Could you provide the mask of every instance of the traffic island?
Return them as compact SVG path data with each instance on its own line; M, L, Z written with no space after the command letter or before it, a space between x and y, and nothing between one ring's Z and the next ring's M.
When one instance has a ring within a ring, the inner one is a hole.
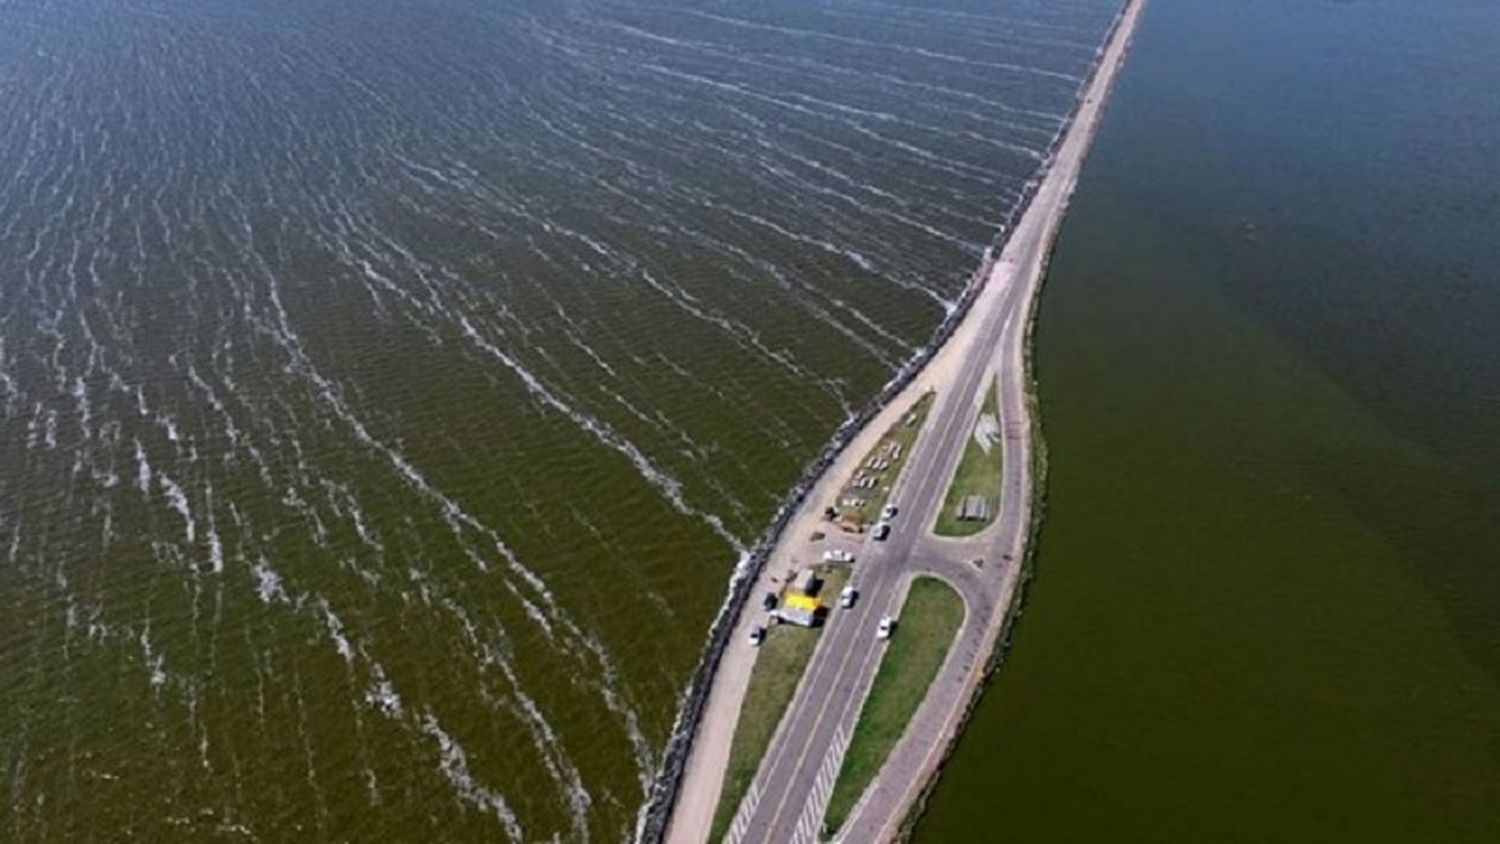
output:
M922 576L914 579L854 730L829 801L822 832L824 838L831 838L839 829L900 738L920 706L946 658L966 613L963 600L951 586L936 577Z
M972 536L990 525L998 511L1002 485L1003 447L1001 441L1003 433L999 418L996 388L991 383L982 409L950 485L934 526L934 533L940 536L959 537Z

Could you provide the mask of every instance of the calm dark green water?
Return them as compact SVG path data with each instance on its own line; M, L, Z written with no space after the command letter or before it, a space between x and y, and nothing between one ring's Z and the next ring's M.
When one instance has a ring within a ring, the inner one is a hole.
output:
M0 840L622 840L629 837L731 574L809 458L932 335L1056 136L1120 0L779 0L751 3L674 0L0 0Z
M1052 477L1037 578L1010 657L983 702L918 830L917 841L1500 841L1500 95L1500 6L1481 0L1337 3L1153 0L1064 230L1040 311L1038 362Z

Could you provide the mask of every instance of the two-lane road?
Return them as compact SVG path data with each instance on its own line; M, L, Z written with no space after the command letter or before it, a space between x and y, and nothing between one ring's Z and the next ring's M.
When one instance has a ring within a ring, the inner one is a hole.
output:
M1013 284L997 307L987 312L951 385L941 389L892 500L901 509L889 541L866 540L851 582L863 597L852 611L833 612L806 676L752 788L754 802L747 801L731 833L729 841L804 842L814 840L832 784L884 648L874 638L880 615L897 615L911 576L925 572L947 574L950 549L928 539L927 527L934 523L992 380L994 356L1005 327L1024 319L1019 292ZM965 626L982 630L994 615L996 592L982 587L979 578L954 578L966 605ZM1002 507L996 522L1013 525L1012 534L1024 529L1024 506ZM1024 464L1026 455L1006 453L1006 466ZM990 566L995 579L1002 570L998 558Z
M901 508L889 541L866 540L859 552L852 583L862 595L853 610L834 610L800 685L725 839L733 844L803 844L817 839L832 786L884 648L874 637L880 616L898 614L908 583L919 574L933 574L950 583L965 600L966 614L947 659L903 737L839 831L840 839L859 843L889 840L934 774L977 691L1017 590L1033 505L1032 418L1028 394L1027 331L1048 255L1108 95L1145 1L1129 0L1102 52L1094 74L1032 200L967 313L949 339L888 409L868 425L807 499L771 557L776 566L791 565L816 554L808 539L824 504L887 425L927 390L936 390L936 401L891 500ZM991 383L998 387L1004 464L1001 497L995 522L975 537L961 540L936 538L930 531ZM700 729L681 794L669 833L669 841L696 844L707 839L712 800L722 781L728 743L745 688L749 665L743 657L724 659ZM748 610L736 630L752 624Z
M884 648L874 640L879 615L897 615L907 584L918 574L935 574L952 584L966 602L966 616L947 660L902 741L840 831L843 840L864 842L888 839L938 763L978 685L1016 589L1032 511L1032 423L1027 389L1026 332L1048 254L1086 153L1103 102L1121 62L1142 4L1133 1L1124 11L1043 182L966 319L977 326L950 341L959 363L945 366L942 378L931 383L939 395L892 501L902 509L890 542L866 541L853 581L866 600L853 611L835 612L785 720L732 829L731 842L801 843L815 841L835 778ZM1002 494L995 522L977 537L962 541L940 539L929 533L992 383L998 386L1004 460ZM967 561L985 559L982 570Z

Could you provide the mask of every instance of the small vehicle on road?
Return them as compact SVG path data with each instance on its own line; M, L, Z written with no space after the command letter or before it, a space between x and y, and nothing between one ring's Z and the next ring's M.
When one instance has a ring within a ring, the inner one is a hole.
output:
M748 637L748 641L751 647L759 647L764 642L765 636L765 629L758 625L751 627Z
M877 640L887 640L891 638L897 622L892 617L886 616L880 620L877 630Z
M888 521L894 518L899 511L897 506L893 504L888 504L883 508L882 515L882 520Z
M851 609L855 604L858 598L858 591L851 586L847 586L842 589L839 598L839 604L842 609Z
M855 560L853 554L848 551L839 549L831 549L824 552L823 558L824 562L833 563L851 563Z
M872 532L873 538L878 541L885 541L889 536L891 528L889 522L881 521L876 524Z
M778 597L776 593L767 591L763 597L762 602L762 609L769 612L775 609L778 603Z

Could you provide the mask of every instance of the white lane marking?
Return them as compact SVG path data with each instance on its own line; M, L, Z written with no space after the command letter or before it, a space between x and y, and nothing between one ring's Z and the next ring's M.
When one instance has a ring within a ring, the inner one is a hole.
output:
M815 837L837 777L847 746L845 725L841 722L837 727L826 754L821 764L808 800L804 806L791 840L792 844L811 844Z
M758 805L762 792L760 785L756 782L751 788L744 799L733 821L729 832L724 839L724 844L738 844L744 836L755 810Z

